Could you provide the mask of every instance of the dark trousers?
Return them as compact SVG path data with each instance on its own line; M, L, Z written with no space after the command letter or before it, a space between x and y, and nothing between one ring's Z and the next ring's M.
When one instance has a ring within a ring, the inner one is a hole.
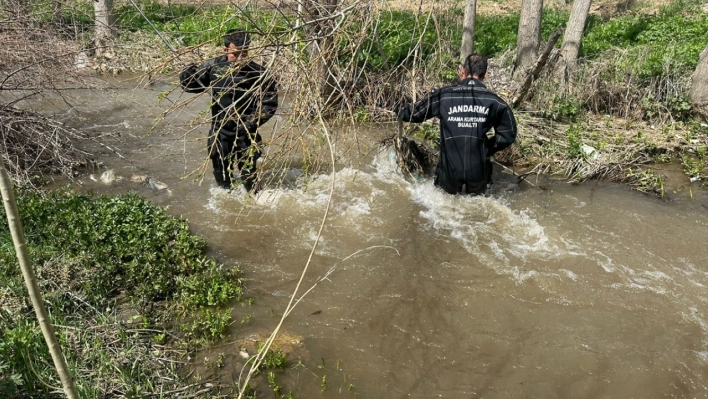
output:
M477 182L469 181L460 181L454 176L448 176L440 167L437 170L434 184L450 194L482 195L486 192L487 188L492 182L492 177L493 165L489 157L486 161L486 180Z
M245 187L249 192L253 189L257 179L256 166L256 161L261 155L259 145L261 141L261 137L257 133L236 135L220 133L211 133L208 139L208 149L209 155L212 161L214 178L219 186L227 189L231 188L232 182L231 173L237 168L240 174L240 178Z

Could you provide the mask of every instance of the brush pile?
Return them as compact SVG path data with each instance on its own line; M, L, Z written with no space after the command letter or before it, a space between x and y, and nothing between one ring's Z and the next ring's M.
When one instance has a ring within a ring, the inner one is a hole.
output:
M437 156L439 155L425 145L401 135L391 135L384 139L381 143L382 148L393 148L397 158L397 163L400 169L407 174L414 176L429 176L437 162Z
M0 49L0 155L13 180L19 185L32 185L45 175L59 173L71 178L77 168L89 164L88 154L73 147L74 140L82 138L82 134L40 114L19 108L18 104L35 102L39 99L51 97L63 99L62 91L79 87L88 87L85 76L81 74L76 63L80 52L77 44L63 39L60 33L44 28L32 18L29 10L23 10L23 4L13 3L15 7L6 6L7 19L0 21L0 40L3 44Z
M60 123L35 113L8 106L0 106L0 155L8 171L15 182L21 185L29 184L46 174L61 174L70 178L74 175L76 169L88 165L90 161L89 154L76 148L72 143L75 140L84 138L80 132L67 128Z

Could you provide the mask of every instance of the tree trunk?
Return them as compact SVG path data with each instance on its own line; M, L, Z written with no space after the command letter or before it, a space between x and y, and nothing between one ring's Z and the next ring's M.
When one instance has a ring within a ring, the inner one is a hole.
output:
M460 51L461 64L464 64L466 57L474 52L475 25L476 11L476 0L466 0L465 12L464 13L462 41Z
M0 162L0 189L8 222L8 225L26 286L42 332L62 384L67 399L78 399L77 391L66 361L63 355L43 299L32 267L20 217L15 198L12 182L1 159Z
M108 47L113 36L113 27L115 23L115 17L113 11L113 0L94 0L95 28L95 38L96 56L100 56L109 54Z
M516 57L513 75L515 79L522 79L533 66L538 58L538 54L541 38L541 23L543 4L543 0L522 0L522 7L519 24Z
M704 119L708 120L708 45L701 53L698 64L692 76L692 80L690 92L691 98L695 112L702 116Z
M565 30L564 37L560 52L560 57L556 66L556 74L561 82L567 82L569 78L576 69L579 51L586 21L592 0L574 0L573 5L567 26Z
M553 49L563 30L560 26L556 31L552 33L543 51L533 67L526 76L521 86L512 100L511 104L512 108L517 108L525 98L531 88L533 81L537 79L546 63L550 54Z
M307 52L313 67L313 77L318 88L320 96L325 107L331 105L336 102L336 90L337 84L334 73L329 66L333 64L331 61L334 55L332 50L334 42L331 35L335 25L335 19L328 19L335 11L339 0L305 0L303 6L306 16L305 24L311 21L319 21L314 23L310 23L306 29L308 38L312 40L307 47Z

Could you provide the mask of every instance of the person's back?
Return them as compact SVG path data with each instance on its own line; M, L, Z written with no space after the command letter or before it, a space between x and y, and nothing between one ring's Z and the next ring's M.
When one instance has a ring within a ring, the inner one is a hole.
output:
M440 158L436 171L435 184L451 194L465 193L472 194L483 194L491 181L492 167L489 157L494 153L511 145L516 137L516 122L509 106L498 96L485 87L482 82L486 73L486 57L474 54L467 57L467 61L460 71L461 81L454 85L437 90L413 106L404 106L398 113L400 120L418 123L433 117L440 117ZM487 135L494 128L495 135Z

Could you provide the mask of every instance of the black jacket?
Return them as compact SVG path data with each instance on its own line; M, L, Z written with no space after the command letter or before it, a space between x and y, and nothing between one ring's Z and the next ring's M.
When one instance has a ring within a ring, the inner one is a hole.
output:
M406 105L397 113L400 119L407 122L420 123L433 117L440 117L440 157L437 169L437 177L443 176L447 179L461 184L480 183L488 179L487 160L492 154L509 146L515 141L517 134L516 122L510 107L499 97L478 80L470 78L461 81L454 85L435 90L424 99L413 105ZM486 134L494 127L495 134L489 138Z
M258 127L265 123L274 115L278 105L278 98L275 80L265 73L265 68L253 61L241 66L230 62L225 55L198 66L190 66L180 74L180 84L187 93L199 93L211 88L212 98L212 132L217 132L229 136L240 136L255 132Z

